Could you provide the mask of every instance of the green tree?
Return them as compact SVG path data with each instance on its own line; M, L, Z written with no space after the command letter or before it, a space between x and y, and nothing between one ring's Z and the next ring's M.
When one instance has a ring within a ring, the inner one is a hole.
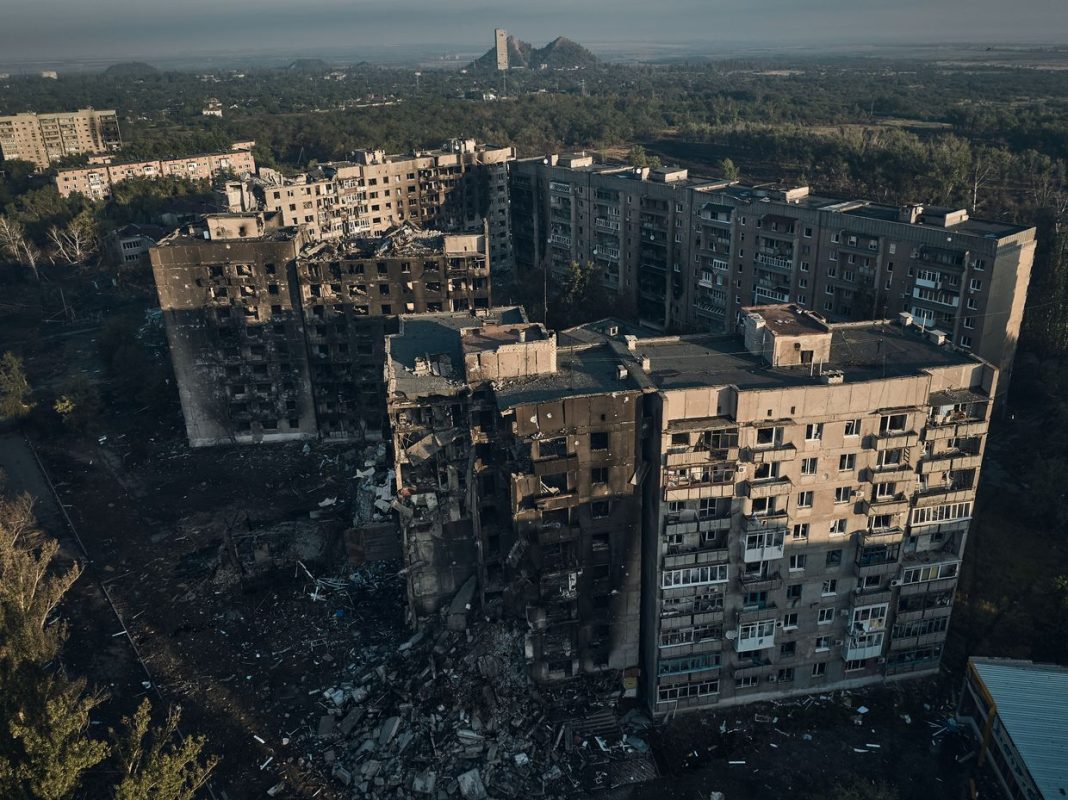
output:
M23 417L32 409L32 405L29 401L31 389L23 368L22 361L14 353L7 351L0 359L0 420L17 419Z
M720 168L723 173L725 178L729 181L735 181L739 179L739 171L733 160L726 158L720 162Z
M29 495L12 498L0 494L0 796L8 800L66 800L77 795L89 771L102 765L110 758L120 763L122 777L114 786L114 796L123 800L190 800L204 784L218 760L212 757L202 760L203 738L181 738L177 736L178 712L171 712L161 727L150 730L150 709L146 701L127 725L127 730L114 748L105 741L90 736L90 713L106 699L103 695L87 693L84 680L70 679L57 666L67 634L66 624L54 618L57 607L81 572L77 564L61 570L55 563L59 543L38 531Z
M53 407L56 413L62 418L64 425L73 431L83 432L100 410L101 400L99 392L95 386L84 373L78 373L67 381L60 396L56 400Z
M155 730L150 730L150 705L146 699L141 704L133 718L124 718L124 735L117 735L115 749L125 774L116 791L115 800L192 800L207 781L218 762L218 757L209 757L203 762L199 759L205 743L203 737L179 737L180 711L171 708L163 725Z

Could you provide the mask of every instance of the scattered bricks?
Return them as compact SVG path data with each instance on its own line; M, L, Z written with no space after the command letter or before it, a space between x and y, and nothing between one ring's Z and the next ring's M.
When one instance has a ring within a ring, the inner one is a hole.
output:
M471 576L454 596L448 610L447 623L449 630L461 632L467 630L468 616L472 606L477 586L476 576Z
M395 716L387 719L383 722L380 733L379 740L380 746L385 746L391 742L400 728L401 722L400 718Z
M319 719L318 732L318 736L321 738L329 738L334 735L336 728L336 721L334 717L330 715L324 715Z
M350 772L339 765L336 765L332 772L332 776L341 783L346 786L350 785L352 781L352 776Z
M416 774L412 780L412 792L419 794L433 794L436 783L436 773L429 771L425 771Z
M381 770L381 762L372 758L363 765L361 773L364 780L370 780L375 778Z
M478 769L473 769L461 774L457 777L460 793L465 800L486 800L487 794Z
M357 707L350 710L346 716L341 721L338 727L342 735L349 736L354 728L362 719L365 713L362 708Z

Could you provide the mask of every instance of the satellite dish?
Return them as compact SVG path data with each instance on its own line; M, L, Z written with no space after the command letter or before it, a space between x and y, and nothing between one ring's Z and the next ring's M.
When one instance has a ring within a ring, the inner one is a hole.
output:
M737 638L737 631L733 630L729 630L724 633L724 637L729 640L733 640Z

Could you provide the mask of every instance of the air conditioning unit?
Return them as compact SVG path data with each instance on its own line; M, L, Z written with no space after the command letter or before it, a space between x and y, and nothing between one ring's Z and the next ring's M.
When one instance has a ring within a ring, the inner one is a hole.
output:
M781 620L780 620L776 622L776 627L779 628L783 628L785 623Z
M897 587L901 586L902 581L899 579L892 579L890 582L890 586L893 587Z
M774 683L778 680L776 675L769 675L768 674L767 679L769 683Z

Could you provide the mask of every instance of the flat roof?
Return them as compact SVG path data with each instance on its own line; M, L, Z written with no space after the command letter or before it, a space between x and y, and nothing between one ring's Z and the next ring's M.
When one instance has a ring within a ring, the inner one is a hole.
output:
M741 389L764 389L782 386L821 385L820 366L771 367L761 357L748 353L740 336L706 336L666 337L638 342L633 354L649 359L648 377L659 390L673 390L710 386L734 385ZM831 359L822 365L823 371L838 370L844 374L844 383L859 382L920 374L926 368L978 362L976 357L946 345L938 346L931 342L914 325L907 328L888 322L869 322L831 326Z
M623 391L640 392L640 385L628 373L622 380L618 376L618 369L624 362L607 344L570 348L557 348L557 373L516 379L503 382L494 387L498 407L504 409L524 404L544 402L567 398Z
M999 717L1038 789L1047 800L1064 797L1068 792L1068 668L1007 659L971 658L970 663L995 702Z
M437 394L453 394L466 384L460 330L467 328L480 327L485 324L517 325L526 322L525 311L517 306L491 308L483 315L477 316L469 312L449 312L400 315L400 332L387 337L388 367L391 371L397 393L413 397ZM446 357L449 368L446 374L439 370L417 375L417 360L433 365L442 363L442 356Z
M461 345L463 354L482 352L489 350L495 350L502 345L515 344L525 341L544 341L548 339L548 335L542 326L536 322L511 325L486 324L476 330L470 331L465 335L461 335ZM521 332L525 333L525 339L521 339Z
M793 305L778 304L769 306L752 306L744 307L741 311L758 314L763 318L769 330L777 334L792 336L797 336L809 334L826 334L830 332L830 327L818 319L811 313Z
M813 210L834 211L839 213L926 229L941 230L992 238L1008 237L1033 228L1033 226L1021 226L989 220L971 218L947 227L902 221L899 207L880 204L863 199L834 197L812 194L789 200L771 197L771 193L787 191L798 187L778 185L752 186L730 184L724 179L702 176L689 171L687 178L667 182L646 178L644 183L693 188L712 193L719 193L755 205L764 201ZM572 167L560 162L554 168L611 176L633 181L642 179L634 168L622 163L596 163L585 166ZM943 214L957 210L926 205L927 212ZM672 174L678 169L669 167L656 172ZM529 158L520 161L543 163L542 158ZM567 157L577 157L572 153Z

